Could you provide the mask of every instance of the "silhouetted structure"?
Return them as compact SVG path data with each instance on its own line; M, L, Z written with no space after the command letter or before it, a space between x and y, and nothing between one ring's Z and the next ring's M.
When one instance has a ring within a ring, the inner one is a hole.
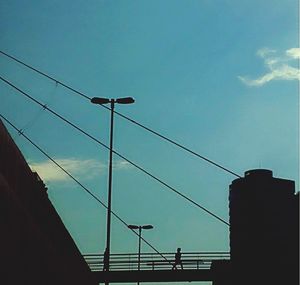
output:
M49 285L64 285L68 284L79 285L87 285L98 284L93 281L91 273L86 263L47 196L47 189L42 181L37 174L31 171L24 158L0 120L0 224L1 228L0 239L0 284Z
M232 271L231 264L230 260L216 260L212 262L211 267L213 285L233 285L232 280Z
M272 177L272 171L260 169L261 170L252 170L245 172L245 177L234 180L230 186L229 202L230 222L230 241L231 261L233 276L233 284L253 285L266 284L274 285L278 284L299 285L299 194L295 194L295 185L294 181L276 178Z

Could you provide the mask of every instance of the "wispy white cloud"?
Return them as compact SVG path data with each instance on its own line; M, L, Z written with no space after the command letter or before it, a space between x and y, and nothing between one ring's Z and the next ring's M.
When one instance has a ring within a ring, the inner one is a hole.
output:
M73 175L77 177L78 176L89 178L93 177L98 174L104 171L105 165L93 159L89 159L83 160L72 158L68 158L64 159L55 159L55 161L67 171ZM64 172L50 160L45 161L36 163L34 162L29 163L32 170L37 172L42 179L46 182L54 182L64 181L69 179L68 175Z
M268 72L261 76L255 79L250 79L249 77L241 76L237 76L241 81L247 85L252 86L261 86L273 80L300 80L300 70L292 65L296 60L300 59L300 48L293 48L286 50L284 54L280 54L275 50L267 48L262 49L258 50L257 55L263 59Z
M300 59L300 48L292 48L286 51L286 55L295 59Z
M63 159L55 159L56 162L72 175L78 178L85 179L91 179L98 175L105 174L107 171L107 164L97 161L93 159L84 159L67 158ZM32 170L37 172L42 179L46 182L61 182L66 181L70 179L66 173L64 172L50 160L45 161L36 163L37 162L28 162ZM113 168L116 170L124 170L128 169L132 167L129 163L125 161L120 160L113 163Z
M267 56L268 55L276 53L276 50L272 49L270 49L265 47L261 49L260 48L257 52L257 55L263 58Z
M133 165L126 161L120 160L118 161L113 162L113 168L116 170L124 170L128 169L133 168Z

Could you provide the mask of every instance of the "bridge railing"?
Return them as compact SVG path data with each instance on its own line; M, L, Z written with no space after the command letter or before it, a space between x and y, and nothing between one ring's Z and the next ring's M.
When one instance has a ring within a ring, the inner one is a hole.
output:
M211 264L215 260L229 260L230 256L229 252L182 252L181 258L183 269L191 269L195 270L206 269L210 269ZM171 270L175 262L175 253L161 253L167 259L165 259L160 255L156 253L142 253L140 257L140 270ZM134 271L138 270L138 253L124 253L120 254L110 254L110 271ZM92 271L103 271L103 254L85 254L84 257L87 263ZM177 269L180 270L182 265L177 265Z

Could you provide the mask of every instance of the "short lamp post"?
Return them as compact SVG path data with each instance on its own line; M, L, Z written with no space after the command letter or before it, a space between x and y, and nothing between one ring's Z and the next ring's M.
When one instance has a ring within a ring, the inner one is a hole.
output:
M104 267L105 271L109 271L110 261L110 250L111 228L111 203L112 181L112 172L113 138L114 115L114 108L116 103L119 104L130 104L134 103L134 99L131 97L112 99L95 97L91 99L91 103L102 105L111 103L110 104L111 115L110 126L110 143L109 162L108 185L108 194L107 217L107 229L106 248L104 256ZM110 282L106 282L107 285Z
M139 231L139 235L138 252L138 272L140 269L140 262L141 248L141 244L142 230L147 229L145 230L153 229L153 226L151 225L145 225L141 226L135 225L128 225L128 228L133 230L134 229L138 229ZM138 283L139 285L139 282Z

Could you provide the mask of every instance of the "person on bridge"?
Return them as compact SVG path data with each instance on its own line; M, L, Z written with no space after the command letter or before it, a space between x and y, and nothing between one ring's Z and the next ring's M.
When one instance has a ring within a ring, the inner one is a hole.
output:
M177 251L175 255L175 262L172 268L173 271L174 269L177 270L177 265L180 265L182 270L183 268L183 266L181 258L181 248L177 248Z

